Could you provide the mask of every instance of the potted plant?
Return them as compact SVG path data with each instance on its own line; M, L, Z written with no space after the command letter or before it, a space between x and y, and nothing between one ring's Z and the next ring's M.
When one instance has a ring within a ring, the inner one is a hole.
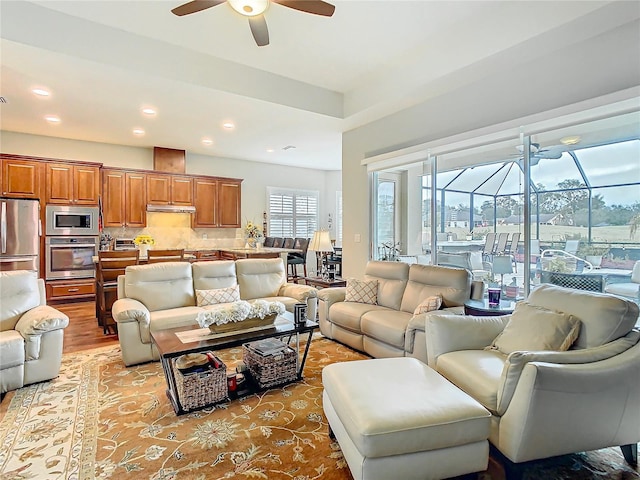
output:
M581 246L577 252L579 257L584 258L588 262L594 266L595 268L599 268L601 264L603 255L609 252L609 247L590 244L586 244L588 245Z

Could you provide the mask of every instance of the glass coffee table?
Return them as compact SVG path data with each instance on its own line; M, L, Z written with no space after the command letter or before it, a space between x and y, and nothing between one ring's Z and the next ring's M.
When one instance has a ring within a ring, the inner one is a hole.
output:
M242 345L246 343L264 339L273 338L289 337L287 343L295 338L295 349L297 354L296 365L297 376L294 382L303 379L303 371L314 330L318 327L318 323L308 320L303 324L296 325L292 313L286 312L277 317L273 325L266 328L241 330L220 334L212 334L197 325L169 329L151 332L152 339L159 353L167 384L167 395L177 415L187 413L180 402L172 363L175 358L185 354L219 350ZM308 334L302 355L300 357L300 335ZM213 405L208 403L197 408L201 409ZM190 409L189 412L197 409Z

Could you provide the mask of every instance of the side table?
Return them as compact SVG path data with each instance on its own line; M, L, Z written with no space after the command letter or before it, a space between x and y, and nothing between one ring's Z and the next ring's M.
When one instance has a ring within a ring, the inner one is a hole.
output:
M467 300L464 304L465 315L484 316L499 316L511 314L515 308L516 300L501 300L499 305L494 307L488 305L488 298L484 298L483 300Z
M342 287L346 287L346 280L341 278L336 278L332 280L326 280L321 277L304 277L305 283L308 285L318 288Z

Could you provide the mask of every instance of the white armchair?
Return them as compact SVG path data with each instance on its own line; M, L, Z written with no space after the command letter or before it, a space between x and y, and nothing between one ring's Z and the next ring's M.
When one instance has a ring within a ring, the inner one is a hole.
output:
M511 462L510 467L517 471L517 463L559 455L620 445L628 463L637 463L637 443L640 439L640 331L633 328L639 316L638 305L624 299L605 294L568 289L544 284L532 292L528 299L529 305L572 315L580 320L580 334L569 351L516 351L506 354L494 349L486 349L505 328L513 316L493 317L478 317L440 314L430 316L427 322L427 348L429 365L485 406L492 414L491 443ZM540 317L534 313L532 321Z
M61 363L63 344L63 329L68 326L69 318L58 310L46 305L46 298L43 280L37 278L35 273L27 271L13 271L9 272L0 272L0 394L34 383L54 378L58 375Z

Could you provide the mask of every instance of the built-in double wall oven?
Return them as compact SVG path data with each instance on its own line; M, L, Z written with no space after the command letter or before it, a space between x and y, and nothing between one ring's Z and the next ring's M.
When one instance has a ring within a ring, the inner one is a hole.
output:
M45 275L47 280L54 280L76 278L90 278L95 277L95 270L94 257L98 254L99 240L99 211L98 207L82 207L47 205L46 211L45 266Z

